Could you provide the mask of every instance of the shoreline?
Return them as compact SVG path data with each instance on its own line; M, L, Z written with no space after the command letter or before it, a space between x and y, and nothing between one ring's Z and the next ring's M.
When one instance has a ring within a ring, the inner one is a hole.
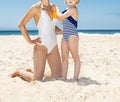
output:
M78 33L79 37L82 36L120 36L120 33L110 34L92 34L82 33ZM7 35L1 34L0 37L4 37L13 36L22 36L22 34L15 34L17 35L13 34L9 34L11 35L5 34ZM30 34L30 36L34 36L33 37L38 35L36 34ZM57 36L62 36L59 34L57 34Z
M115 34L120 35L120 30L111 30L113 29L106 30L108 29L104 30L105 29L101 30L103 29L98 30L94 29L96 30L89 30L85 29L87 30L82 30L78 29L77 32L78 33L84 35L82 34L87 35L117 35ZM22 35L20 31L21 30L0 30L0 36L14 35ZM38 31L36 30L28 30L28 33L32 36L37 35ZM58 33L58 35L59 35L59 34Z

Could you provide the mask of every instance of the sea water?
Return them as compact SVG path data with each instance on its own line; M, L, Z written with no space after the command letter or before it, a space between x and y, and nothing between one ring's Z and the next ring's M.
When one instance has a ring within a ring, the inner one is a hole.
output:
M105 35L110 35L119 34L120 36L120 30L77 30L77 31L79 35L82 34L82 35L85 34L86 35L87 34L91 35L95 34L102 35L100 34ZM1 30L0 32L0 36L3 35L1 36L15 35L22 35L20 31L18 30ZM38 33L38 31L36 30L28 30L28 34L33 35L37 35Z

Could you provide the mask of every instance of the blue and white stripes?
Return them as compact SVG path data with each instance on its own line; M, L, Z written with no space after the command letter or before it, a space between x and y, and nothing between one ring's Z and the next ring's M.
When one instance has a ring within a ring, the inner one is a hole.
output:
M63 22L63 38L66 39L64 40L68 42L68 37L69 39L70 35L77 35L78 36L77 32L77 28L76 27L69 19L65 19Z

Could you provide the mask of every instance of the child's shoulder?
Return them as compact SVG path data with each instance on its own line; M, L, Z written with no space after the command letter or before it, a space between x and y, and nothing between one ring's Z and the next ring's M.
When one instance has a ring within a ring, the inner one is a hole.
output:
M71 7L73 8L69 8L70 12L74 12L74 13L78 11L76 7Z
M71 9L69 10L77 11L77 7L72 7L68 9Z

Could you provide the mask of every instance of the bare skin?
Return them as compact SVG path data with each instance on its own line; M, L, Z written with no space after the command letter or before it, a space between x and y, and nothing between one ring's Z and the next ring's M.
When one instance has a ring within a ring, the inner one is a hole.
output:
M68 42L64 40L64 38L62 39L61 44L61 49L62 55L61 53L62 57L62 77L63 79L67 79L68 64L68 60L69 52L70 52L74 61L74 77L72 77L76 80L78 79L80 71L80 66L81 68L79 54L78 48L79 50L78 45L79 47L78 43L79 44L78 40L78 36L72 34L68 39ZM60 14L58 8L57 10L57 14L60 21L62 23L64 19L69 18L67 17L71 16L75 19L74 20L78 21L78 11L75 5L80 2L78 1L80 0L65 0L65 2L66 2L68 6L68 10L63 14Z
M25 80L29 82L31 81L38 80L42 80L44 76L45 67L46 63L46 61L47 59L51 70L51 73L48 75L45 76L49 76L51 78L57 78L61 77L61 62L60 55L58 49L58 48L57 44L50 54L46 53L48 52L46 47L39 42L41 42L40 38L37 38L32 40L29 35L26 29L26 25L33 17L36 24L37 25L40 18L40 13L42 9L40 9L41 7L40 3L37 4L36 5L31 7L22 19L19 25L19 29L20 28L22 34L27 42L31 44L34 44L33 60L34 64L34 69L33 71L29 69L25 70L21 69L16 70L14 73L12 73L11 77L15 77L17 76L21 77ZM43 4L45 10L46 10L50 17L51 17L51 6L49 2L49 0L41 0L41 1ZM56 29L58 32L62 32L57 26Z
M80 61L78 47L78 37L75 35L71 35L68 40L68 42L65 41L63 37L61 43L62 57L62 71L63 69L62 74L62 79L67 79L68 64L68 60L69 52L70 52L74 61L74 77L73 77L76 81L78 79L80 70Z

